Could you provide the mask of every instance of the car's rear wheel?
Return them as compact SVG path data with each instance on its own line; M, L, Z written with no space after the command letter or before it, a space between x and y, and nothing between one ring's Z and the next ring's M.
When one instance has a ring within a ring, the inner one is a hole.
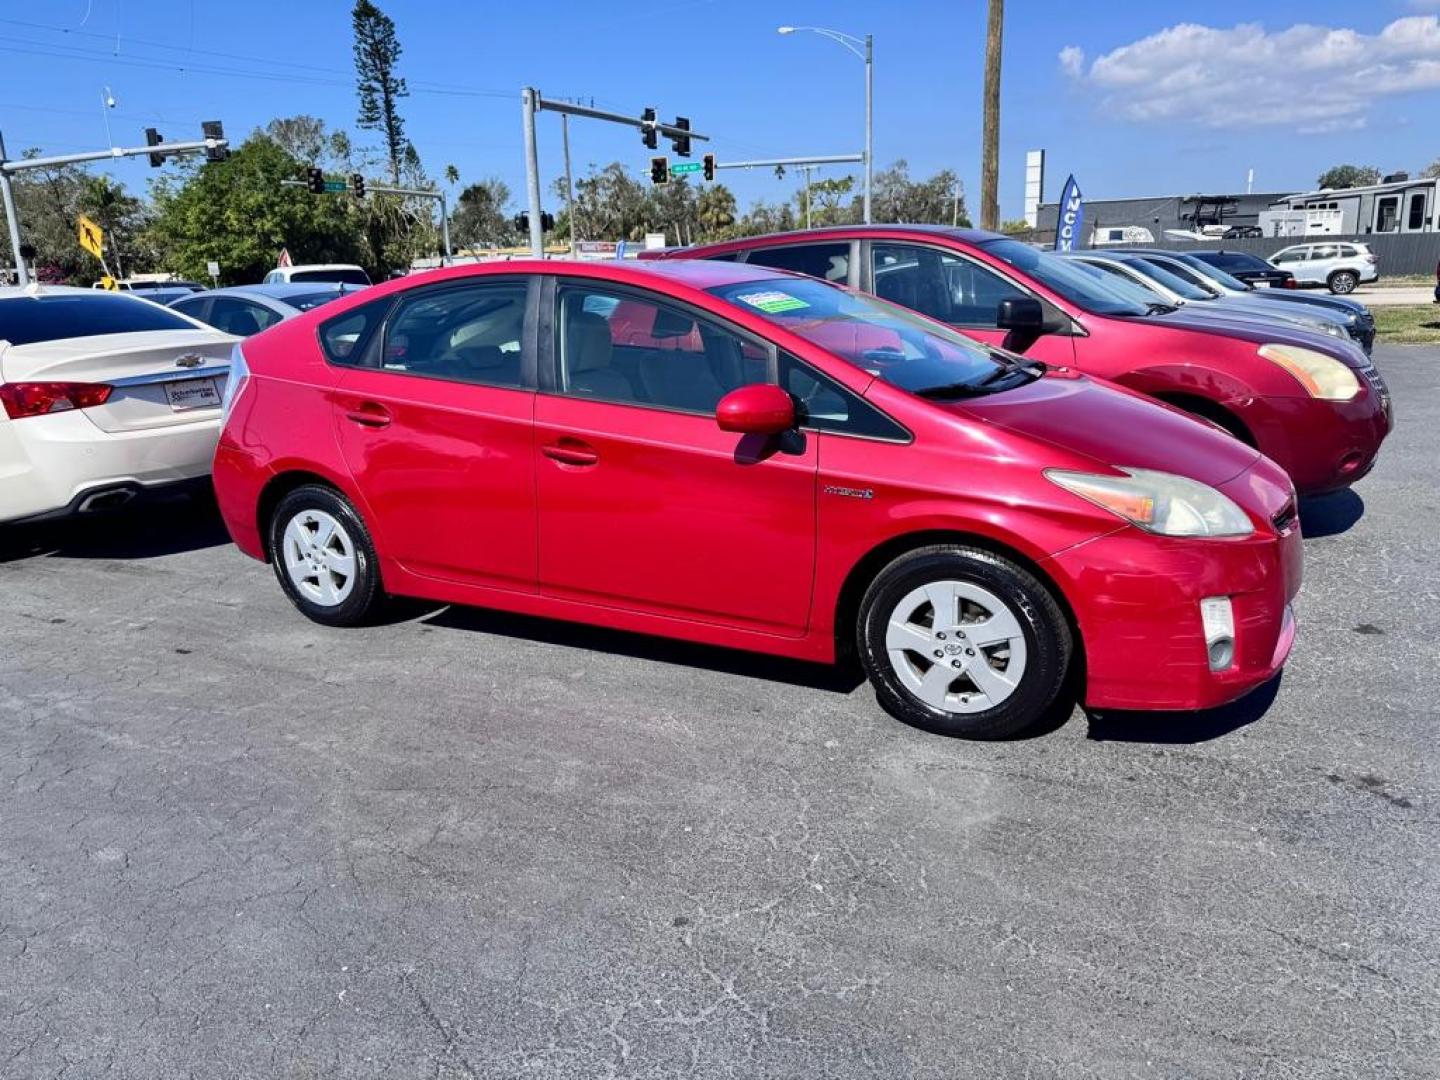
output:
M857 629L858 652L882 706L902 721L940 734L975 739L1010 737L1042 721L1064 688L1073 647L1068 620L1047 588L1029 571L992 552L956 545L921 548L894 560L874 579L861 604Z
M1342 295L1352 293L1358 285L1358 277L1355 272L1347 270L1340 270L1331 274L1327 280L1327 285L1332 293Z
M375 615L384 599L379 577L378 562L368 530L350 503L332 489L319 485L304 485L285 495L277 505L269 523L270 551L275 572L284 592L301 612L318 623L335 626L360 626Z

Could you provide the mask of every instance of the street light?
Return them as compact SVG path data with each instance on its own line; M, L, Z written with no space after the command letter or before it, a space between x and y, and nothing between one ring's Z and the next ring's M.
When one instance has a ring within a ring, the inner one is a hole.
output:
M873 164L873 38L868 33L863 39L830 29L808 26L780 26L777 33L788 35L798 31L813 32L837 42L864 61L865 67L865 123L863 217L866 224L871 223L871 195Z

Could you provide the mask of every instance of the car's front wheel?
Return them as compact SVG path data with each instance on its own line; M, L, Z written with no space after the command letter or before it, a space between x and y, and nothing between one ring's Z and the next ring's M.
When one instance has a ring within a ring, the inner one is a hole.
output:
M376 614L384 598L379 576L378 562L368 530L351 504L334 490L320 485L304 485L285 495L276 507L269 524L270 551L275 572L283 591L300 611L315 622L335 626L353 626L365 623Z
M942 545L915 550L893 561L874 579L861 604L857 629L858 651L881 704L900 720L936 733L974 739L1009 738L1044 719L1063 691L1074 645L1067 619L1049 590L1030 572L993 552L957 545Z
M1358 277L1355 272L1347 270L1340 270L1331 274L1326 282L1332 293L1342 295L1352 293L1358 285Z

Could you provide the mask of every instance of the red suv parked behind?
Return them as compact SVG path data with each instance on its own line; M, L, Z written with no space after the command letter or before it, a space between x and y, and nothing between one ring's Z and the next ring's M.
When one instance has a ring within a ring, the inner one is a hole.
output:
M886 225L785 233L663 253L659 257L723 259L803 273L858 288L945 322L968 335L1055 365L1070 365L1153 396L1213 421L1283 465L1303 495L1347 487L1369 471L1392 424L1388 391L1373 364L1357 345L1277 324L1272 328L1241 320L1225 323L1156 305L1096 270L998 234L940 227Z
M808 278L728 263L510 263L452 268L375 287L274 327L237 347L213 474L229 532L248 555L272 561L281 587L306 616L334 626L365 621L387 593L468 603L818 661L857 650L883 704L903 720L946 733L985 738L1017 732L1078 691L1095 707L1194 709L1236 698L1274 675L1291 647L1301 554L1292 487L1280 468L1222 432L1123 390L997 352L916 314Z

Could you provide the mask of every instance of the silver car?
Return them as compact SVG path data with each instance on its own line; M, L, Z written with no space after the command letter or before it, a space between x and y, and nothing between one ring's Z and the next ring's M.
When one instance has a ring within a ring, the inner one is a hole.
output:
M169 302L173 309L223 331L241 337L248 337L282 321L364 287L332 283L288 283L231 287L191 294Z
M1379 277L1377 258L1364 243L1346 241L1299 244L1284 248L1270 257L1269 261L1278 268L1290 271L1298 283L1327 286L1332 293L1344 295L1353 292L1359 284L1377 281Z

